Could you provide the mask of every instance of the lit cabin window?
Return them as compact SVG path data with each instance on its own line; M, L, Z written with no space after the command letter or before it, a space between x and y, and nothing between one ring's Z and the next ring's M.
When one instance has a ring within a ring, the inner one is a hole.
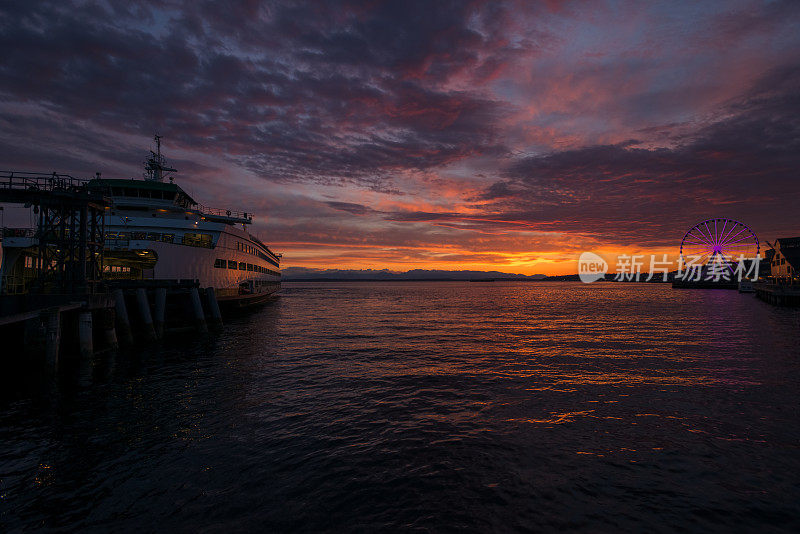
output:
M192 233L186 233L183 237L183 245L207 248L212 248L212 237L210 234Z

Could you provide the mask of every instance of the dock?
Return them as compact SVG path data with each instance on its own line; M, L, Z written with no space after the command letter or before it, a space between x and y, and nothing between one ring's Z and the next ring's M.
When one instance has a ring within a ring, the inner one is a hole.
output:
M800 306L800 285L788 285L765 282L758 282L753 284L757 298L776 306Z
M30 205L38 216L37 228L28 235L2 228L3 236L26 240L27 246L36 253L31 259L31 277L15 282L11 276L2 276L0 288L0 332L4 344L3 357L24 360L43 359L47 369L56 370L61 355L91 357L98 351L115 350L120 347L158 341L171 332L194 332L203 334L223 326L220 306L213 288L200 288L198 280L106 279L103 272L104 256L104 211L109 205L109 199L90 190L86 182L67 175L0 172L0 202Z
M724 280L715 281L711 280L696 280L698 281L689 280L675 279L672 283L672 288L685 289L719 289L738 290L738 282L734 281Z

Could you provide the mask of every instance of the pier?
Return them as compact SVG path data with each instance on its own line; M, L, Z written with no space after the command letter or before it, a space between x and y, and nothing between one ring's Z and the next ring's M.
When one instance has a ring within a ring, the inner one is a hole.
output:
M48 369L56 369L61 355L92 357L95 353L159 340L172 333L193 332L204 334L222 327L220 304L213 288L201 288L198 280L104 279L104 212L109 206L109 199L87 188L87 182L67 175L0 172L0 202L30 205L38 218L36 230L1 229L3 237L15 245L4 250L6 263L13 265L23 250L30 262L23 274L4 271L0 286L0 334L5 345L4 354L15 358L42 357Z
M722 280L718 281L706 280L701 280L695 281L691 280L675 279L672 283L672 288L683 289L723 289L734 290L738 289L738 284L736 281Z
M753 285L757 298L776 306L800 306L800 285L787 285L764 282L753 283Z

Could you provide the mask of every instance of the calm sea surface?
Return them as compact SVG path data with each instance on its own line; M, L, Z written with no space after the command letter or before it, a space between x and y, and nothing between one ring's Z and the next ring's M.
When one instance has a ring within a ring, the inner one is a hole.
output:
M279 299L252 315L230 320L217 338L172 340L160 347L72 366L54 386L4 373L0 393L0 532L77 529L83 532L391 531L513 531L566 529L590 531L798 531L800 517L800 311L773 307L731 290L674 290L663 284L455 283L286 283Z

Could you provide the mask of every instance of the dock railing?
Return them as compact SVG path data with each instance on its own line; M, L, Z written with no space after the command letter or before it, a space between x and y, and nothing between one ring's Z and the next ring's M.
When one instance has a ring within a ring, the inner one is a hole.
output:
M88 180L79 178L64 174L52 173L53 174L14 171L0 171L0 189L49 191L60 190L73 190L85 185Z

